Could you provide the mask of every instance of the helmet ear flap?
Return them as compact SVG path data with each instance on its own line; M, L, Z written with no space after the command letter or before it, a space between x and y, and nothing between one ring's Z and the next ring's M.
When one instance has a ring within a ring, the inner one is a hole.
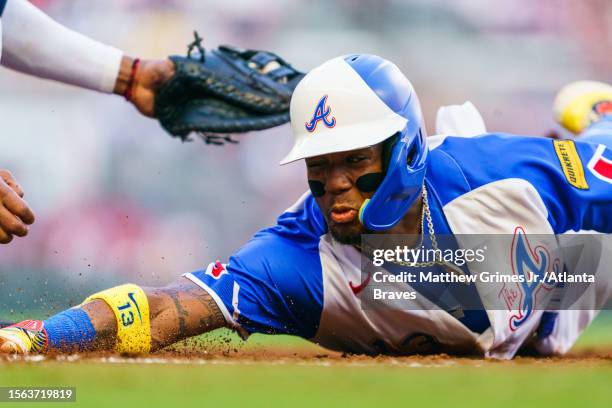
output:
M398 143L401 135L399 132L387 139L383 143L382 161L383 169L383 174L386 175L394 146ZM418 130L418 136L408 152L407 155L406 163L409 167L413 165L415 160L423 145L423 135L422 130L420 127Z
M383 155L385 170L385 176L373 196L362 204L359 216L360 222L369 230L388 230L398 223L418 196L422 188L426 169L427 157L427 142L419 125L411 129L408 127L398 135L395 135L384 142Z
M408 152L407 155L406 163L408 167L412 167L415 163L418 153L420 152L423 145L423 134L421 129L419 128L418 132L418 136Z
M397 133L390 137L386 139L383 143L382 160L383 174L387 175L386 174L389 167L392 152L394 147L399 140L400 136L400 132Z

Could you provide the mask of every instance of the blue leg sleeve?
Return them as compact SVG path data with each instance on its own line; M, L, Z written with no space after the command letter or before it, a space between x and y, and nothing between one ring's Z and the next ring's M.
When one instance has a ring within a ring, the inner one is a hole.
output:
M96 332L87 313L81 309L69 309L50 318L44 321L44 327L47 333L48 345L48 349L72 349L76 348L80 351L86 350L92 345L96 335Z

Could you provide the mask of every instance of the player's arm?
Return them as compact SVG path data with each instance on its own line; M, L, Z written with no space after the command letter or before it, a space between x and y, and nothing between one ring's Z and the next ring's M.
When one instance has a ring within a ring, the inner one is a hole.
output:
M24 192L8 170L0 170L0 244L5 244L10 242L14 236L24 237L28 232L28 225L34 223L34 214L27 204L23 199Z
M113 350L117 352L144 353L162 348L177 341L222 327L234 328L244 339L254 332L270 334L290 334L312 339L318 327L323 304L320 256L317 247L302 234L302 241L296 242L277 236L283 226L279 226L259 233L231 258L228 264L210 263L206 269L187 274L169 286L162 288L142 288L129 284L109 289L90 296L80 306L63 312L44 321L27 321L0 330L0 352L22 352L54 350L65 352L77 350ZM286 224L303 218L300 212L282 216L280 220Z
M181 340L225 326L226 321L218 306L209 294L186 278L182 277L170 285L162 288L140 288L135 285L124 285L101 292L90 297L81 306L65 311L42 322L34 321L23 322L14 327L0 329L0 352L13 353L58 351L65 352L92 350L112 350L120 352L143 352L154 351Z
M26 0L8 0L2 16L3 48L0 62L4 66L31 75L106 93L116 93L127 97L140 112L148 116L153 116L153 100L157 87L173 75L174 66L170 60L147 60L136 64L134 59L124 55L122 51L94 40L68 29L50 18Z
M186 278L182 277L164 288L143 288L149 306L150 324L150 350L155 351L178 341L217 329L226 325L224 317L212 297L205 291ZM96 333L95 341L91 343L89 349L100 350L113 350L117 344L118 332L124 329L124 323L132 320L128 312L124 320L121 313L117 315L113 310L113 306L104 299L96 299L83 305L82 309L89 317ZM134 313L135 325L138 313ZM66 347L62 347L61 351L67 351ZM121 308L119 304L115 309Z
M186 274L171 285L163 288L140 288L135 285L124 285L89 296L79 307L65 311L42 322L23 322L17 326L0 329L0 351L10 352L50 350L114 350L118 352L146 352L159 349L180 340L222 327L234 328L244 339L252 333L299 335L304 338L313 338L318 328L323 307L323 289L321 257L319 251L320 224L323 220L315 201L310 195L305 195L287 212L279 217L277 226L259 232L223 265L220 261L210 263L206 269Z

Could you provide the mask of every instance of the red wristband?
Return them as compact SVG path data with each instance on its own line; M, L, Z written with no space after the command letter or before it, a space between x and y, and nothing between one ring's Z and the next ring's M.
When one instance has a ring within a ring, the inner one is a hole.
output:
M135 80L136 73L140 64L140 58L136 58L133 62L132 64L130 76L125 91L124 96L127 101L131 101L134 82Z

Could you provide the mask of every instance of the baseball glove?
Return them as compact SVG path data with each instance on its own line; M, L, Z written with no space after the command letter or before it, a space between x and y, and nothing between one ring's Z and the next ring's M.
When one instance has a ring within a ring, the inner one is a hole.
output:
M201 43L202 39L194 31L195 39L188 47L187 57L177 56L169 57L175 66L175 75L159 88L155 100L155 114L164 129L174 136L186 140L192 132L201 136L208 143L221 145L227 142L236 143L228 134L266 129L289 122L289 104L293 90L304 75L275 54L269 52L243 49L222 45L218 49L204 50Z

